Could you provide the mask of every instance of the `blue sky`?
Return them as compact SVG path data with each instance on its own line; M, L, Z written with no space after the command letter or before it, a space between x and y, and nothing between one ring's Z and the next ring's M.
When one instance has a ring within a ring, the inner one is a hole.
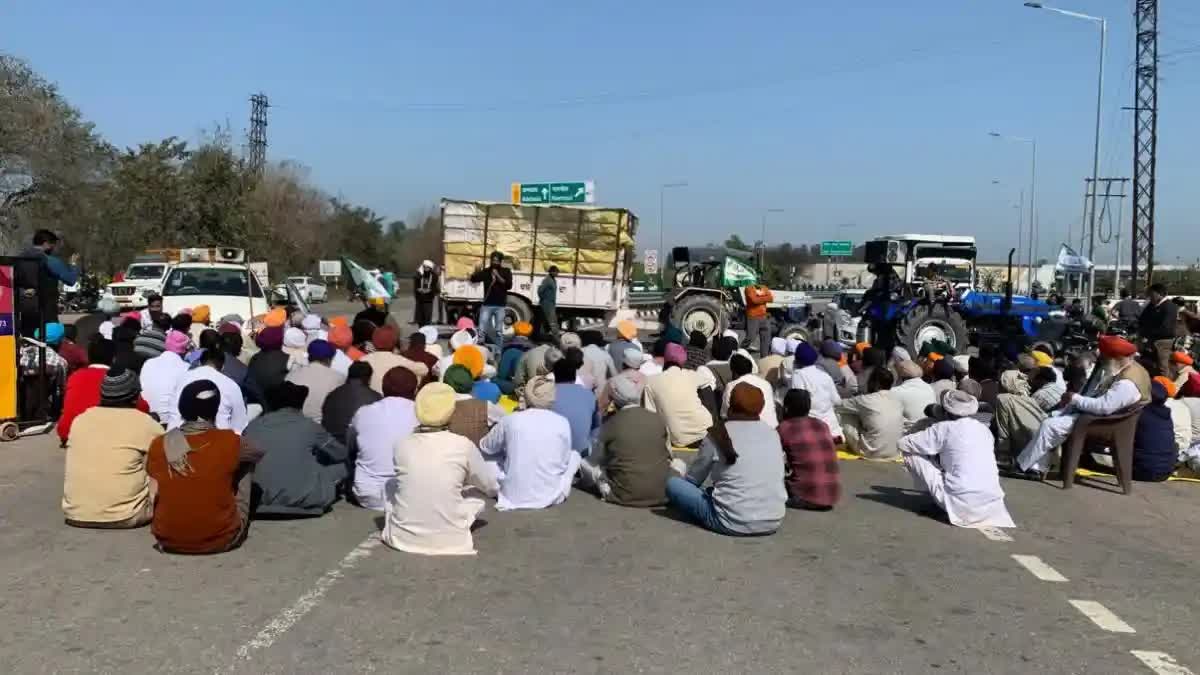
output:
M1039 139L1040 255L1050 257L1081 215L1083 178L1090 175L1098 33L1094 24L1023 7L1020 0L882 0L725 2L666 0L655 2L243 2L101 3L44 1L13 4L0 19L0 48L27 59L121 147L173 135L194 139L215 123L228 121L239 138L245 133L249 94L261 90L271 98L268 158L304 163L317 185L392 217L404 218L445 196L505 201L511 180L593 179L602 204L632 208L642 219L642 246L658 245L659 184L684 180L688 187L667 192L665 225L668 245L722 240L733 231L755 240L763 209L774 207L767 241L806 242L910 231L974 234L988 257L997 258L1015 242L1017 190L1028 184L1028 146L989 138L989 130ZM1200 256L1196 210L1188 201L1200 179L1195 149L1200 141L1200 49L1200 6L1164 1L1160 53L1184 52L1164 59L1160 97L1158 261L1168 263ZM1132 104L1132 0L1061 0L1059 6L1108 17L1111 26L1101 174L1131 176L1131 117L1119 108ZM1099 262L1112 262L1112 245L1098 251Z

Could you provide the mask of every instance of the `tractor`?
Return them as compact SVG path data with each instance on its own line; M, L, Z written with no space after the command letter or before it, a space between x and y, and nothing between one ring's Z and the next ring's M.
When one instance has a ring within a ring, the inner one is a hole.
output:
M674 247L669 261L670 289L659 314L660 324L670 323L681 328L687 335L696 330L711 338L728 329L745 330L744 287L758 283L760 276L754 265L754 253L719 247ZM803 340L808 339L810 314L809 298L806 293L773 289L774 302L768 305L768 313L772 321L772 335Z
M1010 280L1003 293L986 292L975 289L975 260L977 254L974 237L910 234L880 237L867 243L865 258L876 278L863 303L864 320L859 323L858 339L884 347L901 346L915 356L927 342L936 341L956 353L964 353L969 345L1015 345L1020 348L1039 341L1061 346L1067 324L1063 318L1052 314L1050 306L1043 301L1013 294ZM1010 250L1008 279L1012 279L1012 252Z

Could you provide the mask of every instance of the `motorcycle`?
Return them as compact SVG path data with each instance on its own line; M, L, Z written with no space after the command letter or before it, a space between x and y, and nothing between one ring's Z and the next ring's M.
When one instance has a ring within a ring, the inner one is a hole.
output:
M101 292L99 281L94 275L82 275L73 287L66 287L59 297L58 310L60 314L88 313L96 308L100 300Z

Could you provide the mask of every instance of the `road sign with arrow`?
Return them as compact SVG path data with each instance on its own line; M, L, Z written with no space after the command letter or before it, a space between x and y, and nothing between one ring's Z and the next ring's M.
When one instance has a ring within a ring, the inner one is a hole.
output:
M566 182L521 183L515 182L511 184L511 199L512 203L529 204L595 204L594 181L572 181Z

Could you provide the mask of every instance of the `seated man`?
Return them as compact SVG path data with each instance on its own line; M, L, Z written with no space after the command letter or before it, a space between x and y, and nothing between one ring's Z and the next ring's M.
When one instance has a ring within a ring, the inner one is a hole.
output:
M978 412L978 401L971 395L956 389L942 394L934 415L934 422L922 431L900 438L899 448L917 489L929 493L937 505L945 511L951 524L962 527L1016 527L1006 508L994 456L994 440L988 428L972 417Z
M811 403L810 414L826 423L836 443L840 443L843 438L843 431L834 411L836 406L842 402L835 383L829 374L818 364L819 356L815 348L805 342L796 347L794 369L791 388L804 389L810 393Z
M480 450L493 468L499 485L497 510L542 509L565 501L570 492L572 482L581 460L579 453L572 449L571 427L567 419L552 410L555 398L555 383L540 375L527 383L523 392L527 408L504 417L481 441Z
M385 509L384 487L387 481L396 475L393 455L396 444L400 439L412 433L417 425L414 400L418 384L416 375L403 366L395 366L382 379L381 385L383 396L379 401L361 407L352 418L346 434L353 465L352 492L359 506L380 511Z
M130 370L115 368L105 371L99 389L99 405L86 410L76 418L66 443L66 458L62 506L67 524L77 527L112 529L139 527L151 522L156 488L146 471L146 458L151 442L162 434L162 427L150 416L136 407L140 392L137 374Z
M514 394L515 388L514 379L523 356L534 346L529 337L532 332L532 324L522 321L513 324L514 336L504 345L498 365L496 378L494 380L504 394L509 395Z
M456 395L449 385L435 382L422 387L415 400L416 417L420 425L415 432L399 440L395 447L396 477L388 481L385 488L386 518L381 538L389 547L406 552L428 555L472 555L476 553L470 529L485 506L483 499L463 493L473 487L489 497L495 495L498 489L495 474L485 462L475 444L462 436L448 431L447 426L456 406Z
M1158 482L1167 480L1174 471L1179 454L1176 448L1175 431L1172 419L1172 410L1166 404L1169 399L1168 381L1161 376L1154 379L1151 388L1151 401L1143 410L1139 416L1135 433L1132 467L1132 478L1139 481Z
M678 447L698 447L713 423L713 416L701 399L702 390L712 393L711 381L697 371L683 369L686 362L686 351L679 345L664 348L664 371L647 379L644 392L645 408L662 416L668 427L671 444Z
M333 437L319 424L303 413L306 398L310 395L307 387L286 381L267 393L269 412L252 421L242 434L245 440L265 452L254 473L253 485L261 494L256 513L287 516L320 516L328 511L339 495L341 486L347 477L347 451L345 446Z
M580 464L581 487L594 488L605 501L626 506L640 507L659 506L667 502L665 486L671 470L672 458L669 448L667 427L660 416L641 407L644 381L624 372L608 381L611 400L618 410L603 422L589 457Z
M1000 378L1000 392L996 397L994 420L996 431L996 451L997 457L1015 462L1016 456L1036 435L1047 414L1030 394L1030 387L1025 375L1014 369L1003 372Z
M1103 369L1105 376L1098 386L1097 395L1089 396L1068 392L1062 396L1061 408L1047 418L1040 427L1037 434L1018 456L1018 465L1022 476L1042 480L1048 470L1052 454L1069 436L1079 415L1084 413L1099 416L1107 416L1124 412L1150 401L1150 376L1143 367L1134 360L1137 350L1131 342L1117 336L1104 336L1100 341L1099 347L1103 361L1098 367Z
M904 413L902 404L893 397L890 390L894 381L892 373L885 368L875 368L867 382L867 393L845 400L835 408L843 427L843 431L848 449L868 459L890 459L898 454L897 443L903 432Z
M778 418L776 409L774 388L763 378L753 372L755 363L750 358L740 353L735 353L730 360L730 370L734 379L724 388L721 412L722 417L727 417L733 388L737 385L744 382L753 385L763 393L765 403L760 419L774 429L778 427Z
M904 417L904 432L907 432L926 418L925 410L931 405L937 402L931 385L922 379L923 374L919 364L909 359L904 359L895 363L894 368L900 384L893 386L890 393L902 406Z
M841 493L837 454L833 439L826 424L817 418L810 416L811 398L808 391L800 389L790 389L785 396L783 406L784 418L778 429L787 470L785 481L789 507L820 511L828 511L836 505Z
M356 360L348 368L346 382L332 391L326 399L322 407L322 425L338 442L347 443L346 434L352 419L359 409L380 400L382 396L370 388L369 384L373 374L370 364Z

